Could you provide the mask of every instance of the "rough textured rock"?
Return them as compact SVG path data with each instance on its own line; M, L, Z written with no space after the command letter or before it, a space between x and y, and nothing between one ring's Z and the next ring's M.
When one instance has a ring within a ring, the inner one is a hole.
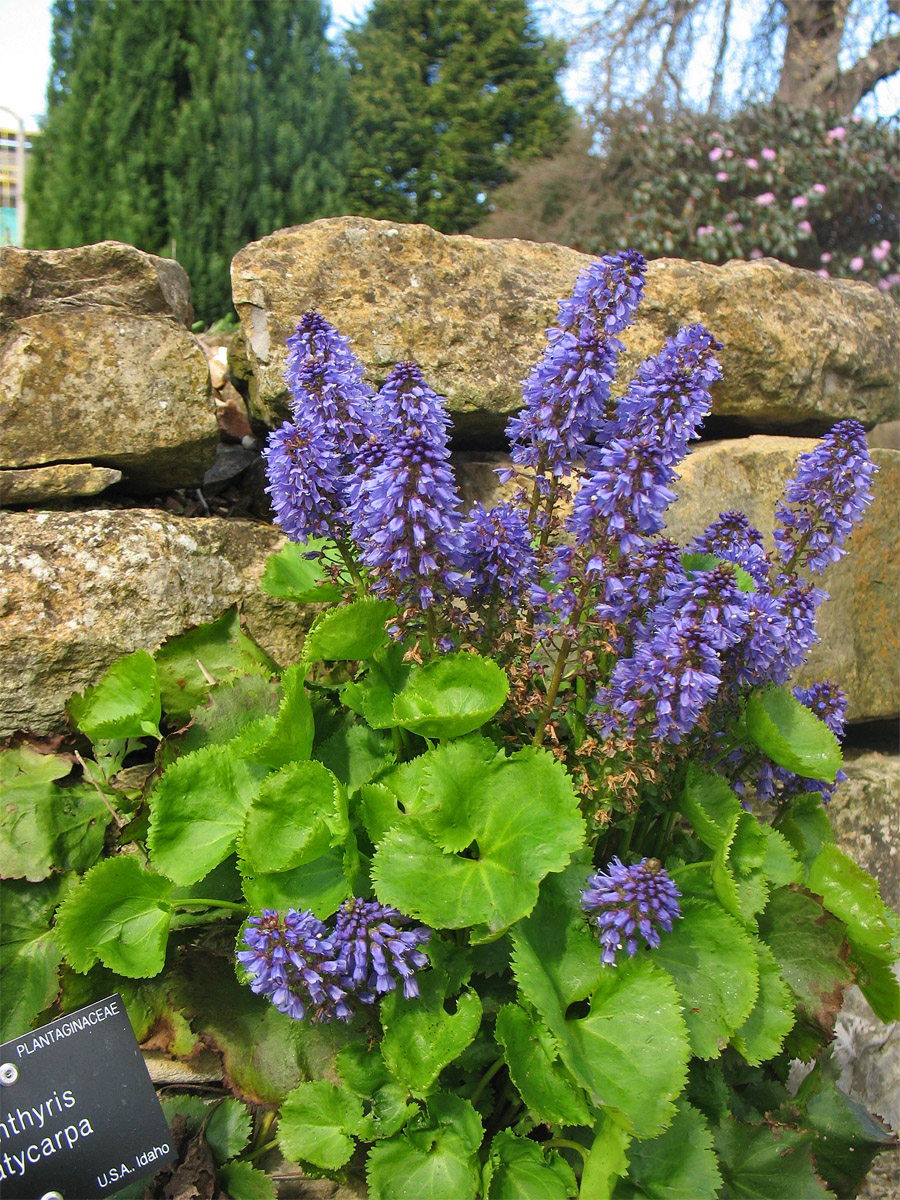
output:
M70 693L94 682L117 656L142 648L152 650L165 639L199 623L214 619L231 604L240 601L248 632L280 663L296 660L312 611L261 594L258 586L267 557L284 543L277 529L253 522L215 518L190 520L155 511L134 509L75 513L9 513L0 518L0 655L4 664L0 686L0 737L20 728L46 733L64 727L63 706Z
M375 381L381 381L395 362L414 357L435 389L447 396L461 441L501 432L505 419L522 403L518 385L544 349L544 328L555 319L558 299L568 293L589 256L553 244L442 235L427 227L341 216L277 232L240 250L232 264L233 296L242 324L244 345L232 348L231 369L247 378L256 415L273 425L286 414L285 342L303 311L314 307L348 336ZM855 415L869 425L895 417L900 366L900 312L891 300L871 286L847 281L828 281L770 260L719 266L661 259L650 264L645 298L636 326L625 339L628 350L620 378L683 324L703 321L725 345L721 355L724 377L714 392L715 412L754 426L796 427L807 421L818 430L840 417Z
M900 913L900 846L900 758L873 752L849 756L845 767L848 777L828 806L837 845L877 879L884 901ZM835 1056L842 1069L842 1086L896 1131L900 1130L900 1021L885 1026L874 1017L860 990L853 986L846 995L836 1027ZM878 1191L880 1178L900 1185L900 1166L895 1155L884 1155L880 1161L869 1196L896 1195L897 1191Z
M900 503L900 452L876 448L871 454L879 469L873 485L874 501L848 545L848 553L816 580L831 596L819 610L817 627L820 639L798 678L804 682L833 677L850 694L849 715L850 721L896 717L900 711L900 599L896 590L900 563L900 530L896 521ZM796 457L816 445L813 439L755 436L699 446L680 466L679 500L668 512L667 531L683 543L703 530L722 510L741 509L769 540L772 536L774 503L794 473Z
M22 469L0 470L0 504L7 505L35 504L97 495L122 478L121 471L104 467L96 467L83 463L63 463L50 466Z
M75 250L26 251L8 247L0 250L0 419L4 425L3 467L20 468L79 461L120 469L135 489L165 489L199 484L214 455L218 435L205 353L183 322L190 314L189 285L182 267L117 243L105 243Z
M32 251L10 246L0 247L0 330L6 321L22 319L40 313L88 305L113 308L137 314L173 317L182 325L189 326L193 319L190 283L186 272L176 261L151 255L125 243L108 241L71 249Z

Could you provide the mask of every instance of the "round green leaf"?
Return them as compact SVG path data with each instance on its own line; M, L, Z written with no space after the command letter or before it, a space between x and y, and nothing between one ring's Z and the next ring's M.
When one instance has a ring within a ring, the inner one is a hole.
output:
M809 890L822 897L824 906L847 925L847 936L853 946L874 957L887 961L895 960L898 950L898 921L896 915L887 908L880 896L877 883L868 873L833 844L825 844L811 866L807 883Z
M265 768L251 762L232 744L221 746L210 744L175 761L163 773L152 796L148 845L155 867L179 885L187 885L200 880L232 853L245 821L247 812L266 772Z
M713 1139L703 1114L681 1100L674 1121L668 1129L652 1140L632 1142L628 1149L629 1169L623 1191L628 1192L630 1184L641 1196L661 1200L714 1200L722 1183L713 1146Z
M304 662L324 660L356 660L368 658L390 639L385 627L396 609L392 602L368 597L326 611L316 618L306 638L303 649Z
M277 1196L274 1181L264 1172L253 1167L248 1161L236 1161L225 1164L217 1169L217 1178L228 1196L240 1196L242 1200L276 1200Z
M301 603L323 603L341 600L343 593L343 588L330 582L330 576L323 567L319 557L309 557L310 552L320 552L325 547L332 544L323 539L314 539L304 545L289 541L278 552L268 557L260 585L261 590L273 596Z
M502 707L508 693L508 680L504 671L492 661L473 654L452 654L429 664L412 673L406 687L395 697L393 708L395 719L406 728L430 738L453 738L462 736L479 728Z
M751 1012L758 990L758 962L750 936L738 922L718 905L684 899L681 904L683 918L675 921L671 932L662 934L660 947L644 952L655 964L666 969L674 980L682 1000L693 1053L704 1059L716 1058Z
M339 847L328 851L313 860L285 871L251 875L244 879L243 890L248 903L256 910L268 908L284 911L290 908L309 909L321 920L325 920L335 912L343 901L353 894L348 868L347 856Z
M381 1019L385 1031L382 1046L384 1061L394 1077L415 1095L424 1095L447 1065L456 1059L475 1037L482 1019L482 1004L476 992L465 992L456 999L456 1012L448 1013L444 1007L447 996L447 978L442 972L430 971L419 976L420 997L408 1000L395 989L381 1001Z
M759 966L759 991L753 1009L732 1039L734 1045L749 1064L756 1066L778 1054L796 1019L793 997L779 970L774 955L764 942L754 939L753 943Z
M583 1092L560 1061L556 1041L546 1026L517 1005L506 1005L498 1012L494 1036L503 1049L511 1078L528 1109L538 1120L551 1124L574 1126L590 1126L594 1119L584 1099Z
M57 905L74 880L69 876L55 876L37 884L15 881L4 881L0 888L0 970L3 982L0 992L0 1042L10 1040L29 1028L38 1014L51 1003L58 993L58 969L63 955L50 924Z
M745 723L748 734L760 749L777 764L803 777L833 782L843 760L838 740L824 722L796 699L789 688L773 686L750 694L745 711Z
M217 1163L223 1163L240 1153L247 1145L250 1139L252 1123L251 1116L246 1104L234 1098L226 1098L215 1105L206 1122L206 1139Z
M354 1137L363 1119L362 1105L358 1097L347 1089L323 1080L317 1080L301 1084L288 1094L281 1108L278 1135L280 1146L286 1157L294 1161L302 1160L327 1170L335 1170L344 1165L352 1155L355 1144Z
M87 688L83 695L73 694L67 705L68 714L77 726L92 742L146 735L158 737L161 712L160 690L156 662L146 651L140 650L116 661L95 686Z
M294 762L264 779L249 809L238 849L253 874L283 871L313 860L346 836L349 829L346 814L341 811L341 787L335 776L318 761Z
M375 1145L370 1152L367 1162L367 1182L372 1200L445 1200L475 1196L480 1189L481 1173L477 1153L483 1134L480 1119L469 1102L459 1097L440 1093L430 1098L427 1113L415 1116L405 1131Z
M487 1188L488 1200L567 1200L577 1194L577 1184L572 1167L554 1150L545 1151L536 1141L501 1131L493 1139L485 1174L489 1181Z
M161 971L164 964L171 911L168 899L171 889L171 882L147 868L134 856L121 856L102 861L92 868L68 895L58 910L55 929L58 942L71 966L80 973L85 973L99 960L112 971L130 978L154 976Z
M419 773L413 812L388 830L377 849L371 870L378 899L434 927L455 928L484 924L489 934L499 932L530 912L536 902L541 879L550 872L561 871L583 841L584 826L570 777L548 752L527 748L506 759L491 743L477 740L473 743L452 743L423 756L428 766Z

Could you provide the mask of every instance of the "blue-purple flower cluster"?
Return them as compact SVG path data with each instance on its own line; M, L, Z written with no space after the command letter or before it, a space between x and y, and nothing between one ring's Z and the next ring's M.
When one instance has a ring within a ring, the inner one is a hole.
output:
M316 1023L351 1019L356 1002L369 1005L401 984L404 996L411 999L419 995L415 972L429 963L421 947L427 944L431 932L423 926L414 926L396 910L375 902L354 898L341 904L331 930L310 911L289 910L283 915L269 908L247 920L242 938L246 949L236 952L252 992L268 997L274 1007L294 1019Z
M816 641L815 616L825 594L807 577L836 560L870 500L873 469L860 423L842 420L799 465L778 509L774 554L742 512L724 512L683 551L661 534L680 464L711 408L711 389L720 377L719 344L701 324L681 329L643 364L618 400L611 395L623 330L632 320L642 295L646 265L640 253L628 251L601 258L582 272L547 336L547 349L523 385L523 408L508 424L513 466L500 477L531 476L531 492L488 510L478 504L464 517L450 461L448 417L443 403L413 362L399 363L374 394L347 342L319 314L305 313L291 340L286 379L292 391L292 420L273 433L267 451L270 491L279 522L292 539L331 536L353 557L366 586L398 603L397 635L416 628L412 614L426 610L432 646L445 653L466 641L481 648L492 638L509 640L523 626L530 631L524 642L577 650L587 695L594 699L586 721L611 744L643 742L657 756L663 748L710 736L710 713L736 710L749 687L786 682ZM597 655L589 639L600 635L604 650Z
M598 930L602 947L602 962L606 965L616 966L616 956L624 948L628 956L635 956L639 945L639 935L651 949L660 946L660 930L671 932L674 920L682 917L678 900L681 894L659 860L645 858L630 866L624 866L617 856L607 864L606 871L591 874L581 896L581 904L591 923Z

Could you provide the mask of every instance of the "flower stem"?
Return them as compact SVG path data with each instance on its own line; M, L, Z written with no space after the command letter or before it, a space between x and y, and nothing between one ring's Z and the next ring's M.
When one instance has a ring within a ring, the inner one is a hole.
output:
M589 1156L589 1152L587 1148L572 1140L563 1138L552 1138L542 1143L542 1148L553 1149L559 1148L577 1151L581 1155L584 1162L587 1163Z
M487 1086L490 1081L505 1064L505 1058L500 1056L483 1075L470 1098L470 1102L474 1107L482 1095Z

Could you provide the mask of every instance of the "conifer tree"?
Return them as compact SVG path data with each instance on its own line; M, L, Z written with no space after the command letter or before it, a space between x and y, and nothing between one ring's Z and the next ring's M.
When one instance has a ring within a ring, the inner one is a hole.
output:
M347 33L351 132L350 205L354 212L390 219L425 222L446 233L470 227L486 210L487 193L509 177L509 162L551 149L570 120L556 77L564 63L563 43L540 37L525 0L375 0L363 24Z
M241 245L281 227L341 212L346 162L345 73L326 42L327 13L319 0L156 0L152 3L56 0L53 12L53 60L45 129L36 146L29 186L28 244L34 247L70 246L112 238L179 259L191 278L195 313L205 321L224 314L230 306L229 262Z

